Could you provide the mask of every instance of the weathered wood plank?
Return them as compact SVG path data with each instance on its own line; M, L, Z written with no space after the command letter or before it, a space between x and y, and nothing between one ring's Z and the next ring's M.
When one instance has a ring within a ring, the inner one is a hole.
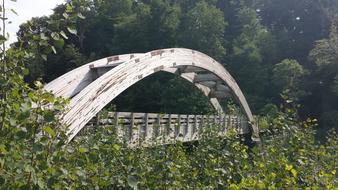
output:
M231 91L229 87L223 84L217 84L216 87L216 91L224 91L230 93Z
M194 82L198 83L200 82L215 81L220 81L219 77L213 74L197 74L194 79Z
M209 93L209 97L211 98L224 99L231 97L231 95L229 91L212 91Z
M44 88L47 91L51 92L57 96L61 96L67 98L73 97L81 91L92 82L93 75L94 73L90 70L90 65L94 66L104 66L104 65L120 63L127 61L131 59L131 55L137 56L144 55L142 54L127 54L123 55L119 55L119 60L109 62L108 59L110 58L105 58L86 64L71 71L61 76L47 84Z
M202 82L199 82L199 84L206 86L210 88L215 88L217 83L216 81L206 81Z

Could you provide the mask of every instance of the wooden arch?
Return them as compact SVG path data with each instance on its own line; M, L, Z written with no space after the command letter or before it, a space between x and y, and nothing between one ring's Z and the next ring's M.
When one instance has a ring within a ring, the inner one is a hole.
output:
M69 126L67 134L70 140L102 109L110 102L125 90L142 79L150 75L160 71L164 71L177 74L189 81L199 88L203 93L209 97L212 104L218 112L223 113L223 112L218 100L226 98L230 95L234 97L241 107L248 120L252 124L253 134L258 134L258 128L254 123L254 119L248 104L241 90L233 78L222 65L210 57L200 52L188 49L178 48L167 49L157 50L142 54L128 54L104 58L82 66L67 73L56 79L45 86L45 90L50 91L57 96L62 96L67 98L71 98L68 112L65 113L62 118L63 122Z

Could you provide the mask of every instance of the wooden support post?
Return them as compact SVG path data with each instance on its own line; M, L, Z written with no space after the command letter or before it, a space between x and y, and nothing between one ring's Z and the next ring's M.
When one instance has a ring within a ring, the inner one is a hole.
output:
M153 140L154 125L152 124L153 125L149 125L149 115L147 112L146 117L146 121L147 125L146 129L147 127L145 138L147 144L151 143Z
M234 125L235 127L237 132L239 133L240 132L238 127L238 123L239 119L238 116L235 116L235 121L234 119L235 123Z
M168 128L167 132L168 130L167 135L168 133L167 143L173 142L171 141L175 139L175 128L172 128L172 123L171 125L172 121L172 116L173 115L169 114L168 123Z
M180 135L181 121L181 116L179 113L178 118L178 125L179 126L175 127L175 138L178 139L179 133Z
M98 127L100 124L100 115L99 112L96 116L96 126L94 127Z
M243 116L240 116L239 124L240 130L241 128L241 133L243 133L243 134L247 132L246 130L247 130L245 126L244 125Z
M197 138L199 138L199 137L202 132L204 125L205 121L204 117L206 116L202 115L201 118L200 124L198 130L198 134Z
M165 136L169 136L170 132L171 120L171 114L168 115L167 125L164 125L164 130Z
M210 122L209 120L210 127L212 127L214 123L214 115L210 115L209 118Z
M155 128L156 126L155 134L156 132L155 137L156 139L158 139L156 138L162 135L161 124L161 115L159 114L157 114L157 119L156 124Z
M119 125L119 112L115 112L114 117L115 132L117 136L117 137L121 137L122 135L121 129Z
M226 115L223 115L223 125L222 123L223 129L224 134L226 131Z
M231 115L228 115L227 128L227 130L231 129Z
M236 128L239 129L239 120L240 120L239 116L236 116Z
M190 115L186 115L186 126L184 127L184 131L183 132L185 140L187 137L188 139L189 131L189 126L190 128L189 119Z
M210 120L209 122L210 116L208 114L206 117L206 126L209 127L210 127Z
M190 141L193 137L193 134L195 126L195 119L194 121L195 117L194 115L190 115L189 118L191 118L192 122L191 120L191 123L189 119L189 124L190 122L188 130L189 137Z
M145 124L144 122L144 133L143 138L146 139L148 135L148 129L149 131L148 124L148 113L145 113L144 120Z
M134 123L134 113L132 112L130 116L131 117L130 120L129 136L129 141L132 142L133 141L134 129L135 124Z
M199 116L195 115L194 118L194 126L192 132L192 137L193 139L197 130L197 126L198 128L197 124L198 126L197 121L197 117Z
M214 115L213 125L216 126L217 124L217 119L218 115Z

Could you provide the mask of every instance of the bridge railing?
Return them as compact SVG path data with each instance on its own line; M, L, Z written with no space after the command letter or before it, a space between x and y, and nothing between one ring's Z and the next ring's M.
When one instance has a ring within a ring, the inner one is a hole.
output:
M220 136L223 135L230 129L236 129L239 134L245 134L249 132L248 121L244 116L230 115L198 115L176 114L143 113L123 112L107 112L103 117L99 115L91 120L87 125L83 133L85 133L87 129L94 127L109 126L114 126L117 136L132 145L149 144L157 143L158 144L169 144L178 141L186 142L198 140L199 139L203 128L218 126Z

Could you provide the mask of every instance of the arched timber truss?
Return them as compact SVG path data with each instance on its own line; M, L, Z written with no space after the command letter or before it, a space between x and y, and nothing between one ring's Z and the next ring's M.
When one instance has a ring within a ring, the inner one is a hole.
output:
M241 90L233 78L222 65L210 57L200 52L188 49L178 48L156 50L142 54L129 54L114 56L98 60L84 65L65 74L46 85L45 90L50 91L56 95L71 99L69 109L62 117L63 122L69 126L67 134L70 140L102 109L110 102L125 90L134 84L146 77L157 72L162 71L173 73L178 75L192 83L204 93L209 98L211 103L220 114L224 112L218 101L232 95L241 107L248 120L252 124L253 134L258 134L258 128L254 123L254 119L248 104Z

